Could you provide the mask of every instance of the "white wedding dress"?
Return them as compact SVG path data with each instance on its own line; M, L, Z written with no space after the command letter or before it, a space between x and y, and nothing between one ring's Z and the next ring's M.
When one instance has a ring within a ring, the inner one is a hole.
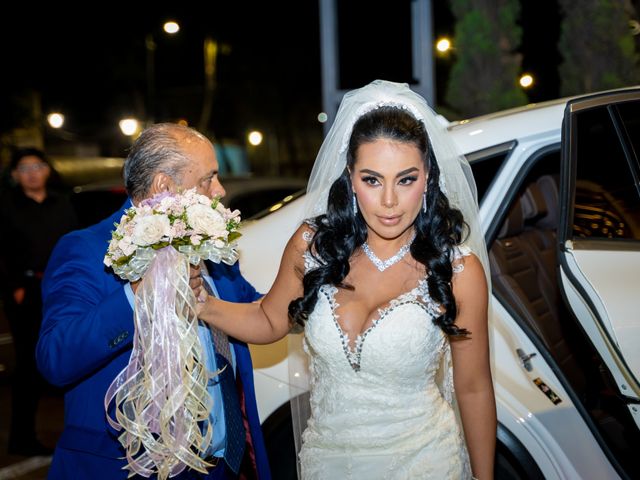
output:
M305 327L304 348L310 358L311 416L302 437L300 464L303 480L446 479L470 479L471 473L466 447L452 402L453 392L450 345L445 333L432 322L439 306L429 297L426 281L421 281L413 290L398 297L379 313L372 325L355 340L355 349L350 348L350 340L340 327L336 316L335 287L328 285L321 287L316 305ZM305 252L305 269L313 268L316 262ZM468 248L456 250L456 259L469 254ZM453 269L458 272L463 268L461 264Z

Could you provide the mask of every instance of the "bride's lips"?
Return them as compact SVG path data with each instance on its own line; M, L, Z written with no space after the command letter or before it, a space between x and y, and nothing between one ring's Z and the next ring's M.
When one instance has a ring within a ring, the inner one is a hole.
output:
M395 215L393 216L378 216L379 221L384 225L389 226L394 226L398 224L400 222L402 215Z

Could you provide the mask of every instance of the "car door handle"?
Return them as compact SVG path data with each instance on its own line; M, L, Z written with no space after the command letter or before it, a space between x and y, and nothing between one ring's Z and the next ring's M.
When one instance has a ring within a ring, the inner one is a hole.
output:
M530 372L532 370L532 366L530 360L533 357L537 355L537 353L533 352L534 353L526 354L523 349L518 348L516 351L521 361L523 366L526 370Z

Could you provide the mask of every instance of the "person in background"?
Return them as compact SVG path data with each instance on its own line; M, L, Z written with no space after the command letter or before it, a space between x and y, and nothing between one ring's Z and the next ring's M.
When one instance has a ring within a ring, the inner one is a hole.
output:
M48 189L47 184L53 170L44 152L34 148L22 148L13 153L10 165L11 176L16 185L3 193L0 212L2 229L0 235L3 302L13 339L16 361L12 389L12 411L9 438L8 453L27 456L50 454L53 450L41 444L36 436L35 422L38 403L45 384L36 367L35 350L42 317L41 281L47 262L56 242L61 236L77 227L76 215L69 200L64 196Z
M37 347L37 363L46 379L65 390L65 423L62 435L57 444L49 473L49 479L100 479L111 480L127 478L125 453L118 440L118 433L108 425L104 405L105 394L113 380L129 363L134 335L133 304L138 282L132 284L121 279L103 264L112 231L126 209L156 194L196 188L198 193L211 197L224 197L225 191L218 178L218 163L213 145L206 137L191 128L174 124L155 124L143 131L132 146L124 166L124 181L129 197L121 209L108 218L87 228L65 235L56 246L43 279L44 318ZM215 405L208 420L213 426L214 434L205 459L213 465L206 475L192 470L184 470L174 479L246 479L269 480L270 474L255 398L251 357L246 344L215 334L202 323L199 334L206 353L208 371L215 372L221 362L228 361L232 368L226 370L232 376L231 389L223 388L220 382L212 382L208 388ZM238 263L232 266L207 262L203 267L210 291L221 298L236 302L254 302L262 296L241 276Z

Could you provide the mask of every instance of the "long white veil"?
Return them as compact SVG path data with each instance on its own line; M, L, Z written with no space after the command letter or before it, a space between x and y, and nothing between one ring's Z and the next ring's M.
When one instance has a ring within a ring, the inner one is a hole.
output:
M440 187L447 197L451 206L461 211L469 229L463 243L481 260L489 285L490 275L487 251L479 220L476 186L470 165L451 138L441 117L436 114L423 97L412 91L407 84L377 80L361 88L349 92L344 96L337 113L336 118L321 146L311 173L306 194L303 221L326 212L329 193L332 184L342 173L346 166L347 149L353 126L361 116L377 108L391 106L404 109L424 124L440 170ZM300 450L301 436L311 411L306 396L299 396L299 392L308 390L309 384L305 354L300 351L302 343L298 335L290 335L289 369L292 392L297 398L292 404L296 453Z

